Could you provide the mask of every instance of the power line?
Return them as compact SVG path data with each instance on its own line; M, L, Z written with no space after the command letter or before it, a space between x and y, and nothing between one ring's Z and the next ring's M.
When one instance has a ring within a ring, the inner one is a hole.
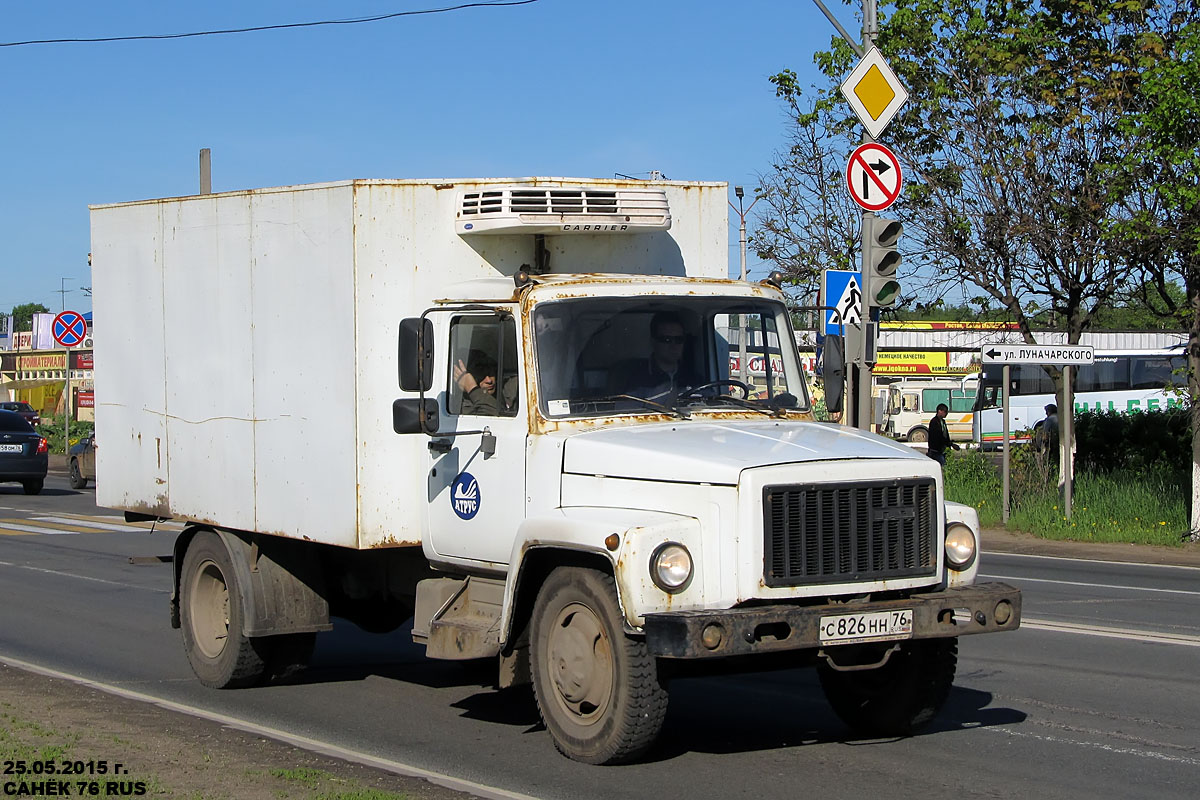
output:
M97 43L154 40L164 40L276 30L334 25L348 25L375 22L402 17L435 14L457 11L471 8L488 7L520 6L538 2L538 0L497 0L493 2L474 2L439 8L389 13L366 17L259 26L240 28L169 34L144 35L86 38L71 38L36 40L12 42L0 42L0 47L11 47L33 45L83 43Z

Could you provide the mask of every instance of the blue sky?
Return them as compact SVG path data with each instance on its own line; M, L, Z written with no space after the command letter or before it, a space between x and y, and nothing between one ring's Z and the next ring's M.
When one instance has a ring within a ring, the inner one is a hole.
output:
M370 23L159 41L0 47L0 310L39 301L55 312L65 307L89 311L88 205L196 193L199 149L212 148L214 191L359 178L410 178L554 175L578 177L645 176L654 169L676 180L722 180L752 188L784 141L786 118L767 77L785 68L795 69L805 84L818 80L812 58L837 33L810 0L541 0L521 7L481 8ZM106 1L5 2L0 10L0 41L174 33L357 17L454 5L456 0L116 0ZM851 8L828 2L848 30L859 29ZM730 268L738 270L735 215L730 230ZM750 254L751 277L766 273Z

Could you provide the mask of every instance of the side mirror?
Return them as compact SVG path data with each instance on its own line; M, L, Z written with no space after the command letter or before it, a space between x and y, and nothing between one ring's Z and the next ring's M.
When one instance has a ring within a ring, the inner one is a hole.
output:
M432 321L422 318L406 318L401 321L398 339L398 377L401 390L409 392L428 391L432 388L433 376L434 339Z
M422 400L404 398L393 401L393 427L396 434L427 433L436 433L440 424L438 402L433 398L425 398L422 405Z

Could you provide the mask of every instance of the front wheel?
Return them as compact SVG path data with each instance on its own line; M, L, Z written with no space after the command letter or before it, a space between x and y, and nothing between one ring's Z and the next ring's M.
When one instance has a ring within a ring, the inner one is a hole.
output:
M857 734L874 737L910 735L933 720L946 700L955 676L957 659L957 638L913 640L904 644L879 668L857 671L839 671L823 663L818 667L819 678L826 697L836 714Z
M558 750L571 759L591 764L609 764L632 760L646 751L660 732L667 708L668 692L658 675L656 659L649 654L644 640L626 635L612 576L588 568L559 568L553 571L539 592L531 621L533 686L540 714Z
M923 427L917 427L908 432L907 441L910 442L923 443L928 441L928 430Z

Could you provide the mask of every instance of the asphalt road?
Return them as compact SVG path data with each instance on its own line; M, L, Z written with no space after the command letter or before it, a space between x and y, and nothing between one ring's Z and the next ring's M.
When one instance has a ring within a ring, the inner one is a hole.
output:
M26 497L17 486L0 485L0 655L21 660L487 785L545 798L825 798L898 797L1192 798L1200 771L1200 693L1195 686L1200 657L1200 569L988 554L982 572L1023 588L1026 626L1019 632L961 639L958 680L941 718L923 735L897 740L854 740L828 708L811 672L791 671L677 681L674 687L663 742L643 764L598 769L566 761L554 751L527 690L494 691L492 664L426 661L405 630L373 637L342 621L319 639L311 668L293 683L231 692L206 690L192 678L178 634L167 622L170 566L130 564L130 557L168 554L177 527L126 526L116 515L94 506L92 490L70 491L64 477L52 474L42 496Z

